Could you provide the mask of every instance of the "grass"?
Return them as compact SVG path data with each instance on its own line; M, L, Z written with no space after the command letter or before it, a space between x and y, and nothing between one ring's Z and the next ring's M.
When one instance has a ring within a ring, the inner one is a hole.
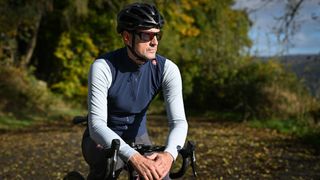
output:
M41 123L45 123L51 121L57 121L70 120L75 116L80 115L86 115L87 112L86 112L84 108L77 106L65 106L61 107L56 107L52 109L48 113L44 114L40 114L34 113L30 111L24 113L24 116L16 116L15 114L9 113L1 113L0 116L0 130L10 131L13 130L17 130L27 128Z
M24 119L26 120L16 119L16 118L9 115L3 115L1 116L0 117L0 129L5 130L12 130L24 128L29 126L33 124L34 122L35 121Z
M271 119L269 120L262 120L264 121L258 120L254 120L250 122L250 125L254 127L261 128L268 128L277 130L280 132L287 133L291 133L299 131L304 131L305 127L301 127L296 121L292 120L285 120Z
M315 145L320 147L320 127L318 126L312 126L306 122L302 122L298 120L291 119L287 120L271 119L269 120L262 120L264 121L258 120L254 120L249 122L249 125L256 128L265 128L277 130L279 132L292 135L297 137L301 139L302 141L307 143L310 144Z

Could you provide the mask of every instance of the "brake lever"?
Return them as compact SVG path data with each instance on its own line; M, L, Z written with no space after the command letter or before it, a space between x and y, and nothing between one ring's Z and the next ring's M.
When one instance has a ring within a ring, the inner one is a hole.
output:
M191 157L190 156L191 160L191 165L193 172L194 177L197 177L196 164L195 148L195 144L192 142L189 143L193 145L192 146L191 152L192 151L190 155Z
M73 124L77 125L78 124L87 125L88 116L75 116L72 121Z
M107 167L105 177L104 179L107 180L111 180L116 179L116 169L118 158L119 153L120 141L119 139L113 139L111 144L111 148L106 150L107 151L109 151L111 153L109 157L108 156ZM111 168L108 168L109 167Z
M182 156L183 160L182 165L179 171L178 172L170 173L170 178L174 179L181 178L185 173L189 165L191 165L192 169L193 169L193 173L194 177L197 177L196 166L195 149L195 145L193 142L189 141L188 140L187 146L179 151L179 154Z
M195 143L191 141L188 141L187 148L186 148L188 152L187 151L187 155L188 157L186 158L190 158L190 162L191 160L190 164L192 168L194 178L195 177L197 177L196 167L196 163L195 148Z
M119 139L115 139L112 141L112 145L111 147L114 151L113 157L112 159L112 163L111 165L113 169L112 172L112 178L116 178L116 174L115 174L117 163L119 151L120 144L120 140Z

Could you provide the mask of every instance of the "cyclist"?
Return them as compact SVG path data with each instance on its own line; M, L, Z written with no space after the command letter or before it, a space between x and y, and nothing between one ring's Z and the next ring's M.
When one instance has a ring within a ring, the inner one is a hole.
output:
M105 54L97 58L91 66L89 75L88 86L89 90L88 95L88 127L83 135L82 146L83 155L90 168L88 179L103 179L106 169L105 153L102 149L110 147L112 139L120 139L120 147L119 151L120 161L130 163L139 175L141 177L145 179L163 179L168 178L168 173L171 167L172 163L176 158L178 154L178 150L183 146L186 138L188 126L185 115L183 102L181 76L178 67L170 60L160 55L156 54L158 45L162 34L161 29L164 24L164 20L154 5L143 3L134 3L127 6L119 12L117 19L117 32L121 34L125 47L116 50ZM166 145L164 152L156 153L145 157L129 146L132 142L136 143L151 144L147 131L146 124L146 113L149 105L152 100L160 90L162 90L166 106L169 129ZM119 168L124 165L120 163Z

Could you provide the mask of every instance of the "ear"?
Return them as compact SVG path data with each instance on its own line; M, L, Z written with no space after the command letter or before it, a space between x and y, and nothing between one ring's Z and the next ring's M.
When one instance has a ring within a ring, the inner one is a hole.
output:
M123 31L122 35L124 43L127 45L131 45L132 34L126 31Z

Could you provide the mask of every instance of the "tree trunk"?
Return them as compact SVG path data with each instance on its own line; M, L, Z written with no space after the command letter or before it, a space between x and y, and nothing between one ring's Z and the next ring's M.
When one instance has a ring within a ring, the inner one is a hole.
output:
M27 49L25 55L21 56L21 59L19 64L17 65L21 67L26 67L29 63L31 60L34 50L36 46L38 33L39 28L42 16L41 14L40 14L36 22L35 27L32 38L28 44Z

